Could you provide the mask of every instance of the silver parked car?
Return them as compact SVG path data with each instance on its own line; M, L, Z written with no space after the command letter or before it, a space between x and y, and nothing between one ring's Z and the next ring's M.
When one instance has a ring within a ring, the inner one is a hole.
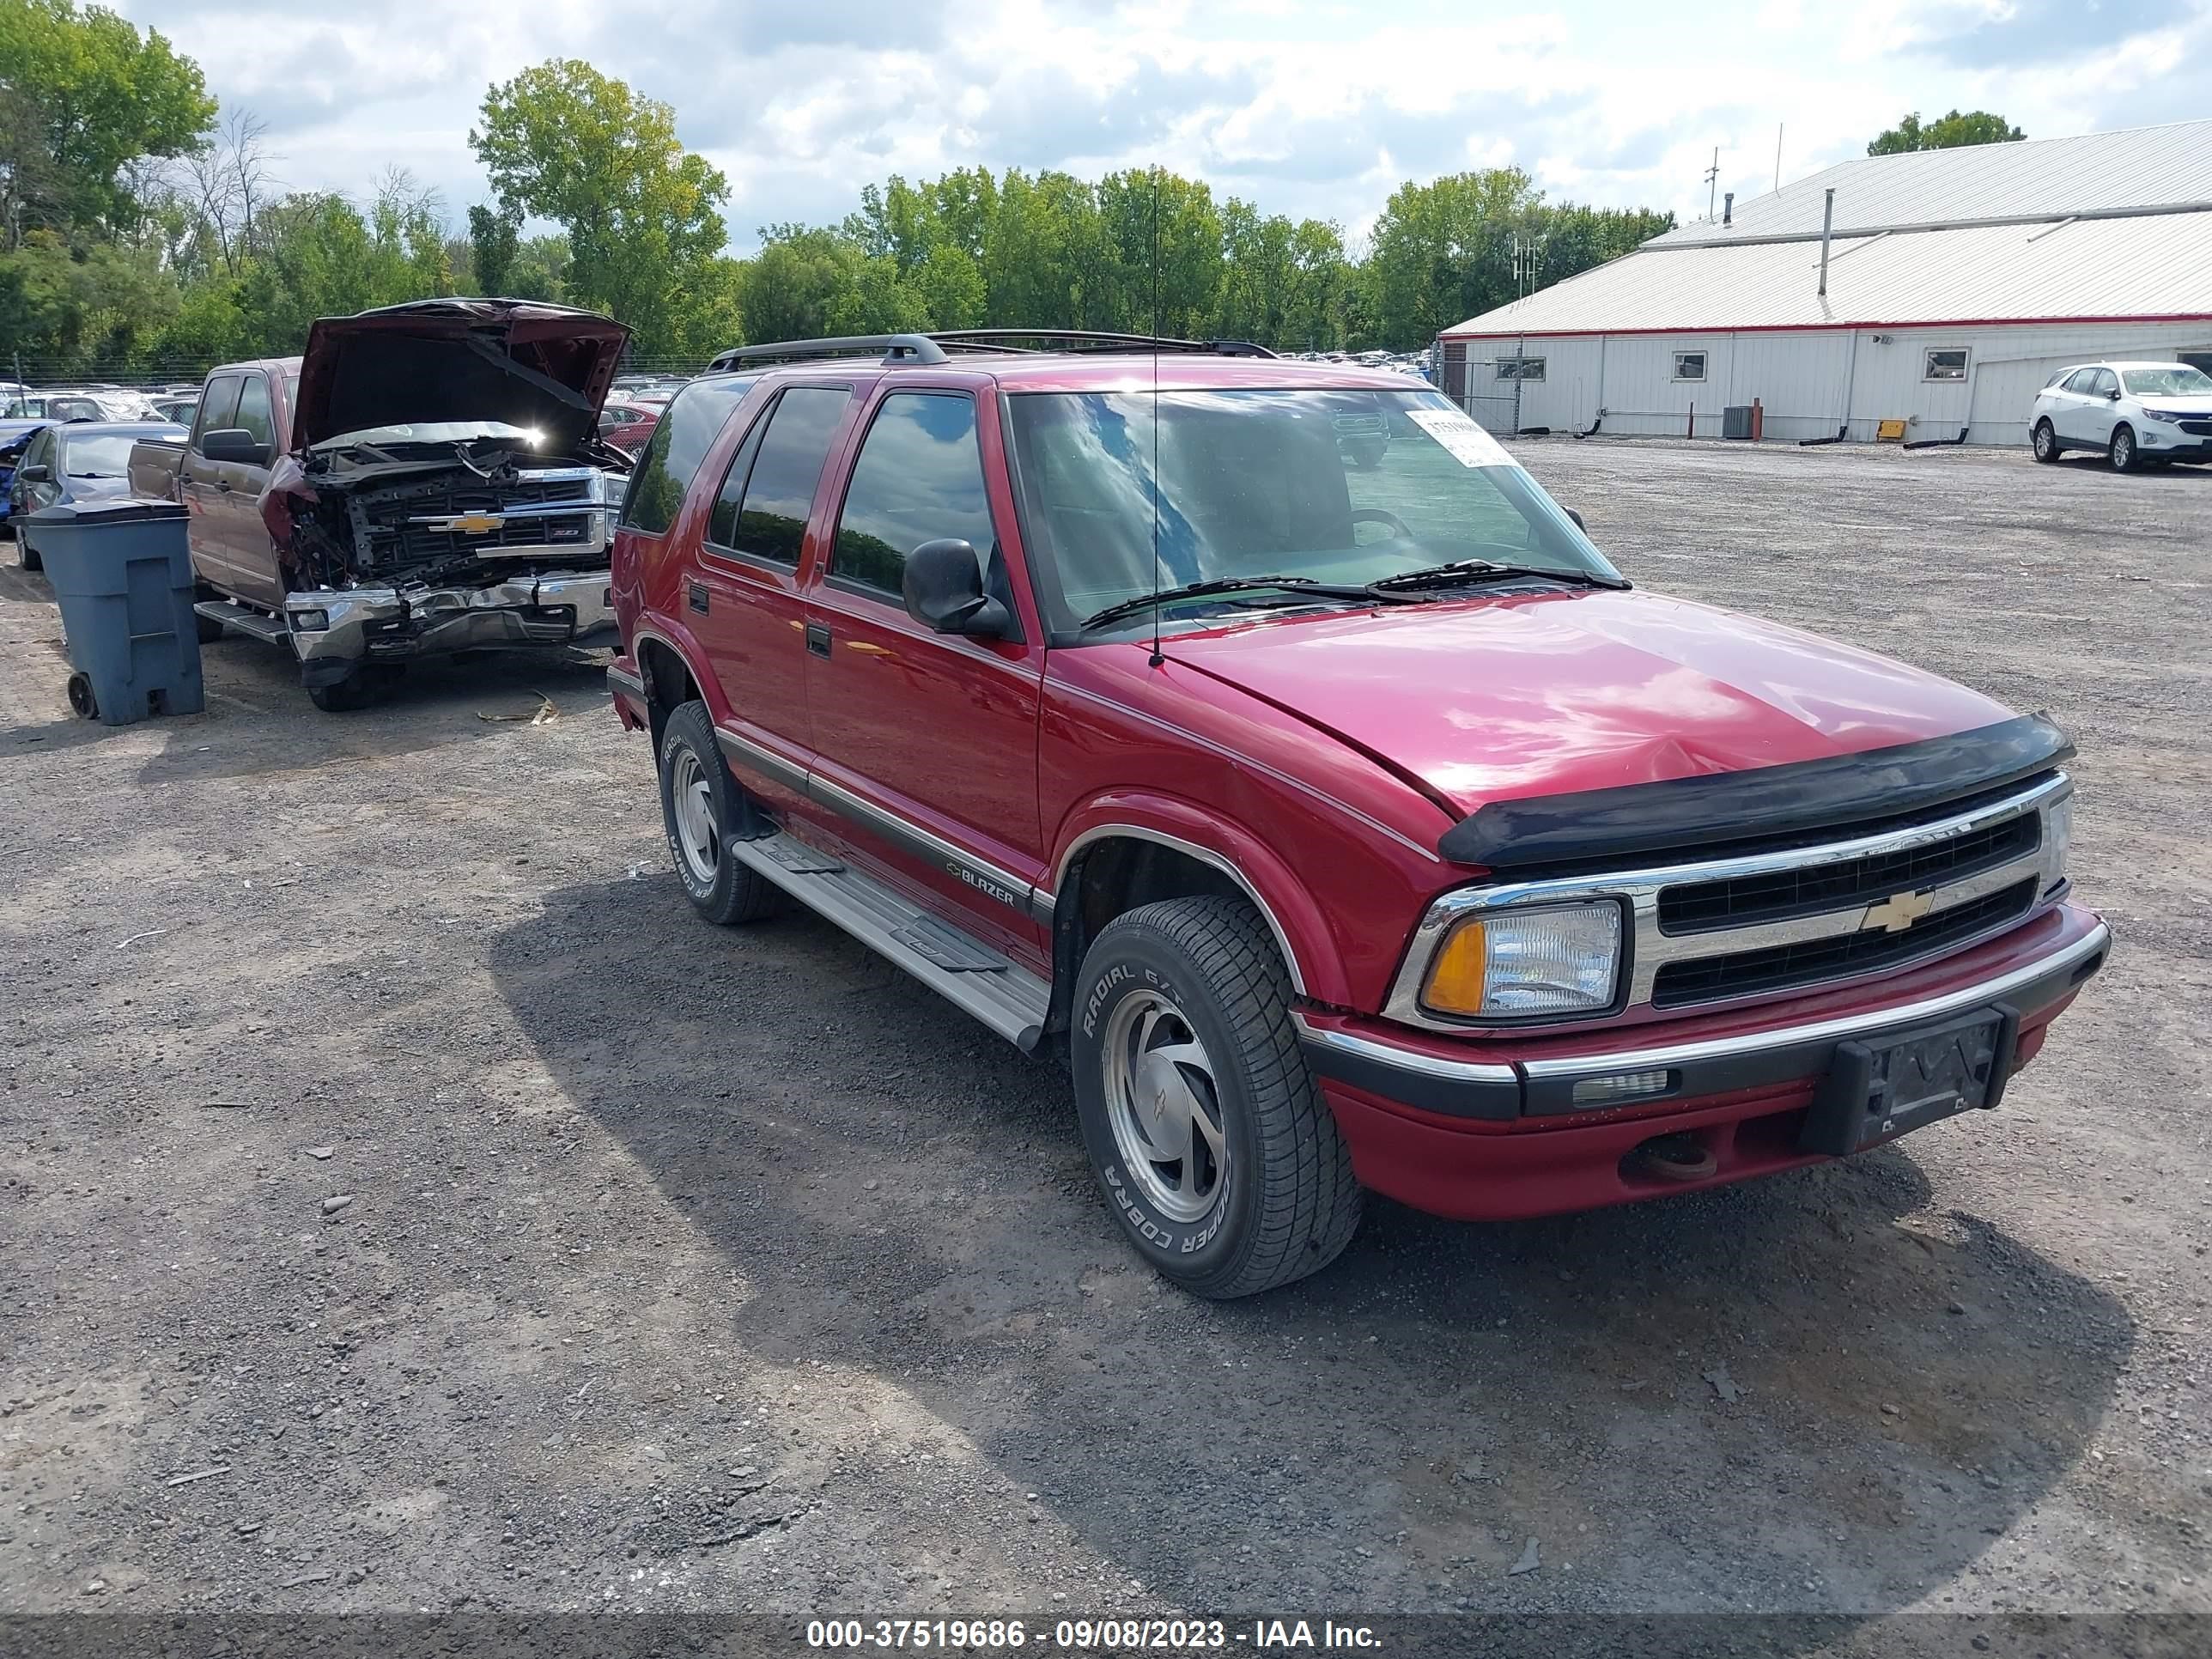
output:
M2132 471L2143 463L2212 461L2212 378L2198 368L2179 362L2115 362L2071 366L2056 373L2039 393L2030 419L2030 441L2038 461L2054 462L2068 449L2100 450L2115 471Z

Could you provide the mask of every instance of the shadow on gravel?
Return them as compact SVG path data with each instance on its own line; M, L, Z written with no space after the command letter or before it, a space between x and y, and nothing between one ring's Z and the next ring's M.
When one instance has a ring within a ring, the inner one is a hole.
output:
M795 915L724 933L697 922L672 876L554 891L543 915L492 940L489 965L520 1024L574 1107L605 1125L726 1260L739 1285L726 1314L730 1340L774 1364L864 1370L902 1389L1127 1576L1197 1611L1286 1605L1345 1608L1890 1610L1945 1584L2035 1506L2082 1449L2109 1402L2134 1332L2117 1301L1973 1217L1947 1211L1903 1150L1720 1192L1525 1224L1459 1226L1377 1202L1347 1256L1318 1278L1268 1297L1213 1307L1166 1290L1121 1245L1082 1158L1062 1073L1018 1054L823 924ZM1509 1576L1528 1537L1540 1539L1541 1574Z

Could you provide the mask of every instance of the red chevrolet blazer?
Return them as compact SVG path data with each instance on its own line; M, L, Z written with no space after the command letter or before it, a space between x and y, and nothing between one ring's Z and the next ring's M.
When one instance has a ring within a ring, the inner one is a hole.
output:
M1449 400L1397 374L1284 362L1224 343L984 332L792 343L730 352L667 409L630 483L612 557L617 714L653 736L675 870L709 920L736 924L797 899L1024 1048L1064 1054L1091 1162L1129 1241L1164 1275L1204 1296L1278 1286L1328 1263L1353 1236L1364 1188L1454 1218L1520 1218L1689 1190L1856 1152L2000 1097L2107 952L2106 927L2066 898L2070 748L2053 725L1912 667L1754 617L1635 588L1522 468Z

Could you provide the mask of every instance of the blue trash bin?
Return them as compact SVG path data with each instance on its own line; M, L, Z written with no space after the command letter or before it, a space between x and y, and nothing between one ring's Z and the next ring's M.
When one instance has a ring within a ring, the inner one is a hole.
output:
M71 707L82 716L112 725L131 723L157 714L198 713L205 706L185 508L170 501L121 498L53 505L29 515L37 548L60 607L72 673L68 688Z

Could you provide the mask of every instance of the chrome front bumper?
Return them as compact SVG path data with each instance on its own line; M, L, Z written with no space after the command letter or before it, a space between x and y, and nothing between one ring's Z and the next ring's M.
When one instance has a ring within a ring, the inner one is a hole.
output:
M295 592L286 596L285 614L292 641L310 686L341 678L363 662L409 659L491 646L561 646L611 639L617 629L609 571L520 576L489 586L377 587Z

